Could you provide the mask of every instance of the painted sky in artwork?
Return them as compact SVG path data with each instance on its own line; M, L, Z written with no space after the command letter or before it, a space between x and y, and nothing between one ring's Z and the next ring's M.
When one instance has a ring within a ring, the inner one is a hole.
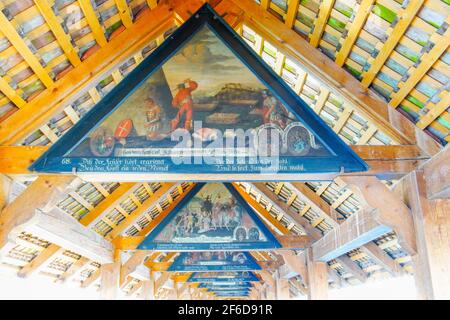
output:
M215 94L227 83L238 83L257 89L262 89L266 88L262 84L256 77L232 52L209 28L205 26L196 34L193 37L187 45L183 48L164 65L163 69L173 94L177 84L182 82L186 79L190 78L199 84L198 90L194 91L193 96L206 96Z

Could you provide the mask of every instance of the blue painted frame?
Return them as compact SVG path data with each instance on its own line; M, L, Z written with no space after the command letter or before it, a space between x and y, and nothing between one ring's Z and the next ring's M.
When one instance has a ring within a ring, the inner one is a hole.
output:
M190 277L188 278L187 282L202 283L225 283L248 282L258 282L260 281L254 273L245 271L243 272L235 272L235 277L229 277L219 276L222 274L219 272L217 272L217 277L212 278L210 277L202 277L203 272L196 272L192 273Z
M126 157L126 160L135 161L143 168L140 172L136 172L119 165L117 171L109 171L107 165L99 165L89 169L83 169L80 164L87 161L123 161L122 157L98 157L82 158L65 156L71 151L94 129L96 124L100 123L121 105L140 85L166 62L204 26L208 26L224 43L295 116L303 120L305 127L312 132L333 155L325 157L309 157L281 156L280 160L286 164L277 173L284 174L326 173L353 172L368 171L368 165L334 133L332 129L285 83L209 5L205 4L156 49L122 81L112 90L91 110L47 151L28 168L32 171L50 173L73 173L74 171L82 173L127 173L141 175L145 172L155 174L163 173L176 174L224 174L215 164L190 165L186 164L174 164L169 156L156 158L165 161L163 167L149 166L147 161L156 159L152 157ZM240 174L245 181L245 174L259 174L262 167L239 168L227 172L231 174Z
M220 271L250 271L261 270L261 268L254 258L253 258L249 252L242 252L246 258L246 264L240 264L208 265L205 264L201 265L187 265L183 264L184 258L190 254L187 252L182 252L174 261L167 271L186 272L197 272Z
M251 288L254 286L249 282L237 282L239 283L229 284L225 283L221 284L207 283L201 283L198 288L205 288L213 290L235 290Z
M242 242L220 243L163 243L155 242L156 238L175 217L180 210L207 184L205 183L197 183L192 189L173 209L152 231L141 243L137 249L142 250L173 251L181 252L186 251L243 251L277 249L282 247L281 245L272 233L261 220L257 214L241 196L231 183L223 183L228 190L249 215L267 239L265 242Z

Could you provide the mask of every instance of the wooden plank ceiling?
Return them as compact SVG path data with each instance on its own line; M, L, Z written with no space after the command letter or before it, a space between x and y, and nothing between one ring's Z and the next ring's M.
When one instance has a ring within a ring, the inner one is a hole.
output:
M185 19L198 7L198 2L139 0L54 1L50 0L0 0L0 145L48 146L55 142L153 50ZM450 141L449 86L450 55L449 50L450 37L448 29L450 6L447 0L406 1L384 0L278 0L274 1L262 0L257 5L315 47L358 80L362 88L368 88L393 109L400 112L421 130L443 145ZM257 29L233 1L211 1L225 18L247 42L314 110L343 140L352 145L403 145L417 142L416 136L408 142L409 129L396 128L348 99L343 88L323 83L319 77L258 33ZM90 183L78 181L67 189L66 196L49 206L73 217L83 225L110 241L121 235L141 235L153 228L152 221L161 216L192 187L191 183L172 184L164 183ZM273 224L289 233L299 235L312 230L323 236L338 223L361 210L363 206L351 190L341 181L332 182L291 184L285 183L250 184L238 183L238 187L261 206L261 210ZM25 277L35 272L62 282L74 281L85 287L99 284L100 264L25 231L1 248L1 268ZM337 286L362 282L371 277L384 277L412 271L409 254L400 247L396 233L389 233L365 246L351 251L342 257L328 262L330 285ZM6 202L11 204L29 191L27 186L43 182L29 177L13 176L13 197ZM123 280L122 289L130 295L139 294L144 281L135 270ZM173 261L174 255L160 252L144 257L148 265ZM300 274L290 280L291 291L301 293L307 285ZM277 261L275 253L259 253L254 256L260 261ZM168 289L161 287L157 294L161 298L168 297ZM256 5L252 0L242 0L246 4Z

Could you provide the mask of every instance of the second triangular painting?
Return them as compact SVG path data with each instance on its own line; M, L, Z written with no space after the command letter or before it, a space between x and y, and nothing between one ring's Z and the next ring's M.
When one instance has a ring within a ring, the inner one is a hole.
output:
M198 183L169 214L152 231L137 248L143 250L174 251L196 251L209 250L213 251L230 250L264 250L281 248L280 244L274 236L254 211L242 198L231 183L223 183L212 182L208 183Z
M314 179L330 179L340 172L366 171L368 167L261 58L214 11L207 3L180 27L96 105L93 109L31 166L32 171L53 173L57 172L76 173L88 180L166 181L173 180L211 181L262 180L306 180L314 175Z

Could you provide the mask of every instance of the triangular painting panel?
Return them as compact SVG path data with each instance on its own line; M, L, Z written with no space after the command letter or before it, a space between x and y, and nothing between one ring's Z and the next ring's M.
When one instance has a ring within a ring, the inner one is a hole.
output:
M236 282L231 284L223 283L219 284L215 283L201 283L198 288L206 288L212 290L235 290L252 288L254 286L249 282Z
M206 4L180 27L100 101L97 105L30 167L33 171L53 173L76 173L89 180L125 179L129 181L150 180L193 180L197 181L216 180L226 181L237 180L245 175L245 180L298 180L310 178L329 179L341 172L365 171L368 167L257 54Z
M184 252L179 255L168 269L168 271L185 272L196 272L219 271L246 271L261 270L261 268L254 258L248 252L232 251L203 251L199 252Z
M280 244L254 211L235 189L231 183L209 182L211 183L198 183L171 212L143 241L137 248L143 250L174 251L194 251L211 250L215 251L232 250L264 250L281 248Z
M190 277L188 278L188 282L199 283L224 284L233 284L243 282L258 282L260 281L253 272L244 271L242 272L232 272L229 271L225 272L196 272L192 273Z

